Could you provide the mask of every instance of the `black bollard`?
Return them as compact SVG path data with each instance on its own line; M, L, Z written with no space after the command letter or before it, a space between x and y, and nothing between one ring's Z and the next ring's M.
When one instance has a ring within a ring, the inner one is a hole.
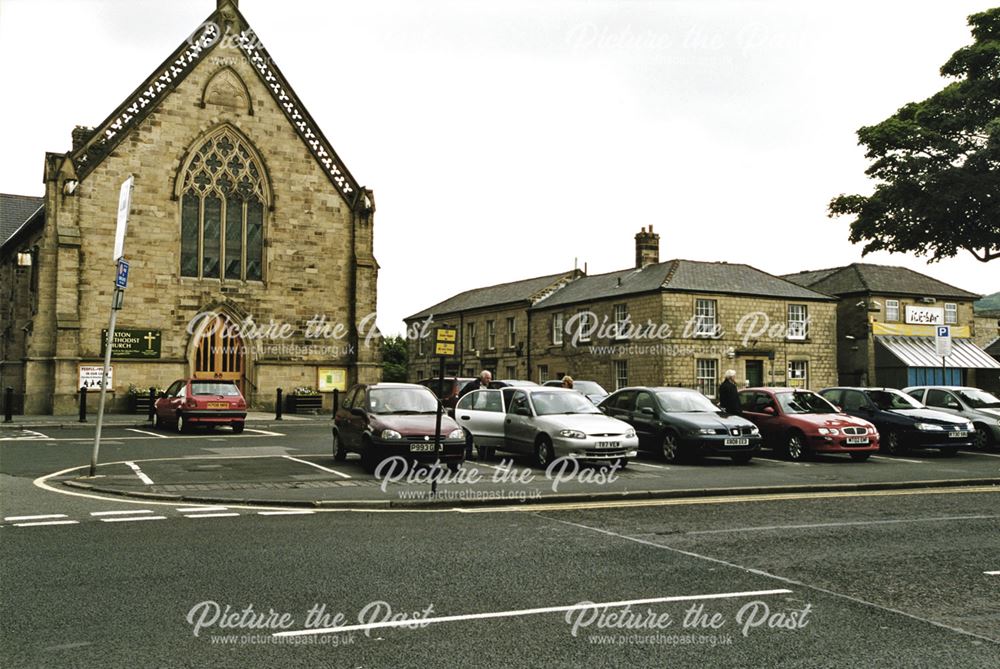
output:
M87 405L87 388L84 386L80 388L79 399L79 422L84 423L86 422Z
M333 389L332 408L332 413L331 417L332 419L336 417L337 412L339 404L339 389Z
M156 391L155 387L149 387L149 400L148 415L147 419L150 424L155 423L155 411Z
M13 419L13 387L6 387L4 394L4 423L11 423Z
M276 393L275 420L282 420L282 388L278 387Z

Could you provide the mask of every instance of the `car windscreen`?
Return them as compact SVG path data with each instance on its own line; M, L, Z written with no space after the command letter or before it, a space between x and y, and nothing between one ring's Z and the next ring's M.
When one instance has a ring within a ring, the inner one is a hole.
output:
M776 393L776 397L784 413L788 414L837 413L837 409L829 402L821 396L811 392L799 391L795 392Z
M196 396L201 395L215 395L231 397L240 397L240 392L236 385L232 383L228 383L212 381L208 382L204 381L196 381L191 383L192 395Z
M438 401L430 390L425 388L376 388L369 391L369 412L377 414L407 414L436 413Z
M972 407L977 409L984 408L1000 408L1000 400L994 395L988 392L975 389L957 391L957 394L968 404Z
M912 409L917 409L926 408L920 403L907 394L893 390L883 389L868 391L868 395L872 402L881 410Z
M666 412L672 413L677 412L709 412L716 413L720 411L719 407L714 404L702 394L694 392L668 391L663 391L655 393L660 404Z
M574 381L573 389L586 395L608 395L607 391L599 384L593 381Z
M594 404L584 396L574 392L540 392L531 394L531 399L537 415L568 414L585 413L589 414L601 413Z

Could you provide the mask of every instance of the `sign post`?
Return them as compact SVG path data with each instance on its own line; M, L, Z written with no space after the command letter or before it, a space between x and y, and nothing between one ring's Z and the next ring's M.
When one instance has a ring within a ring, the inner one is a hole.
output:
M444 388L445 357L455 355L455 343L457 339L457 330L453 328L442 327L435 329L435 354L439 359L439 388ZM432 477L432 494L436 494L437 483L440 466L441 448L441 426L443 410L443 404L439 397L437 408L435 434L435 454L434 473Z
M941 357L942 361L942 384L947 386L947 358L952 352L952 343L951 330L950 326L944 325L936 325L935 350L937 355Z
M89 477L95 477L98 458L111 359L114 346L116 315L123 305L124 290L127 286L129 265L123 256L125 238L130 210L134 179L133 175L129 175L120 188L113 253L113 260L116 264L116 275L106 341L94 444L89 471Z

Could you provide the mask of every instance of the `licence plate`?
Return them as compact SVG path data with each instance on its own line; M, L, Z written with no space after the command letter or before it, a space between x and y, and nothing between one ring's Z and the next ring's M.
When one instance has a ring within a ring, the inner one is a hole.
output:
M435 443L421 443L417 444L410 444L410 452L433 452L435 449Z
M724 446L747 446L749 443L749 439L745 438L727 438L724 442Z
M229 409L229 403L227 402L207 402L207 409Z
M600 441L595 444L599 448L616 448L620 446L620 442L608 441Z
M951 432L949 435L950 438L965 438L969 435L967 431L957 431L955 432Z
M849 437L845 440L847 444L869 444L870 442L869 438L865 437Z

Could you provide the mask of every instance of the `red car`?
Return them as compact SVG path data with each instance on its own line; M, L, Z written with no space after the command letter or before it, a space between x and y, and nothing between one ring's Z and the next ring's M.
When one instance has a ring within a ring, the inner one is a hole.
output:
M868 421L848 415L816 393L806 390L790 388L749 388L739 392L742 415L757 425L765 443L790 460L799 461L817 453L848 453L853 460L863 461L879 449L879 437L875 426Z
M235 382L229 381L194 379L180 379L171 384L155 403L155 419L157 427L174 426L178 432L184 432L189 426L199 426L230 425L235 433L241 433L244 429L247 407L244 397Z

